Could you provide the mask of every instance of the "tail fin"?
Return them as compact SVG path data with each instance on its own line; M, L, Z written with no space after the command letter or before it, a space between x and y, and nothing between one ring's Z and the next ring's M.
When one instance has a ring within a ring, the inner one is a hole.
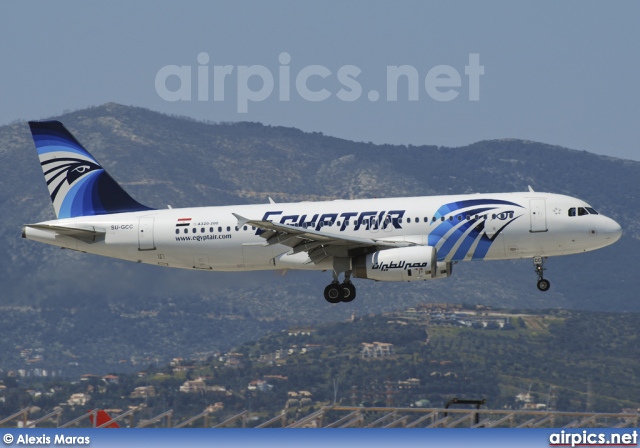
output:
M59 219L65 218L137 211L152 210L130 197L61 123L57 121L44 121L42 122L29 122L31 131L56 214Z

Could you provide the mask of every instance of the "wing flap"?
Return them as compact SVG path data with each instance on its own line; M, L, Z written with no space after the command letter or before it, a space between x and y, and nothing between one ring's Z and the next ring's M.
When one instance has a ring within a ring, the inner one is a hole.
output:
M253 220L234 213L233 214L238 221L238 226L250 225L266 231L260 235L267 240L265 246L280 244L292 247L291 254L307 252L313 262L317 263L334 254L330 249L339 247L343 250L353 248L364 248L373 247L379 250L401 247L413 246L417 243L402 241L387 241L380 239L365 238L350 235L346 236L327 231L320 231L308 228L304 228L262 220Z

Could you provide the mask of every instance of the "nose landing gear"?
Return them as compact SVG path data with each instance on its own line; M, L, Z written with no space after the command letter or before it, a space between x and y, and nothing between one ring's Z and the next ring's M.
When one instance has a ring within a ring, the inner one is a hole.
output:
M535 271L538 277L537 288L543 292L547 291L550 287L550 282L543 278L543 273L545 269L544 267L544 263L546 260L546 258L540 257L534 257L534 263Z

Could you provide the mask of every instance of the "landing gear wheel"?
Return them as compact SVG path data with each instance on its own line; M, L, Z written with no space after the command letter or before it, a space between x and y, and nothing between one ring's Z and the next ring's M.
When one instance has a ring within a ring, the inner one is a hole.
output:
M548 290L550 287L550 283L548 280L544 279L540 279L537 283L537 287L540 291L544 292Z
M540 291L545 292L550 288L550 282L542 277L545 271L544 264L546 258L538 256L539 257L534 257L534 263L535 271L538 277L537 287Z
M354 285L350 282L348 283L345 282L340 285L343 290L343 295L342 302L348 303L354 300L356 296L356 289Z
M325 288L324 293L325 300L330 303L335 304L341 302L344 294L342 286L339 284L334 284L332 283Z

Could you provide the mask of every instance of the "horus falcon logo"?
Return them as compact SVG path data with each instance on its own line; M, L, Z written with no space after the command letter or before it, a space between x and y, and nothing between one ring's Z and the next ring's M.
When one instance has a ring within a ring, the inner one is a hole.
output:
M102 169L100 165L81 158L65 157L63 158L54 158L41 162L46 181L50 191L52 200L55 201L58 194L63 185L71 186L77 180L91 172Z

